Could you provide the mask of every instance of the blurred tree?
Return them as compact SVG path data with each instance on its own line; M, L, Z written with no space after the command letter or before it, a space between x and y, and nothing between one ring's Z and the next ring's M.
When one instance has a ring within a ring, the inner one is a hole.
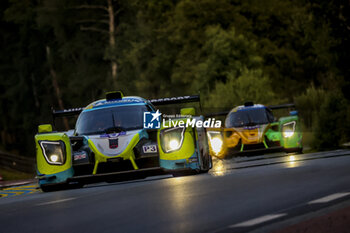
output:
M310 95L315 92L326 93L343 91L343 97L349 100L350 72L348 64L350 46L349 19L350 3L345 0L268 0L264 1L252 0L150 0L146 1L140 0L3 0L0 9L0 64L1 92L0 107L3 113L0 117L0 127L2 143L7 149L20 148L24 151L34 151L31 135L35 133L37 123L50 122L50 108L79 107L102 97L106 90L116 89L123 90L128 95L139 95L147 98L200 93L207 106L230 108L247 100L268 104L295 100L303 102L308 106ZM55 74L57 86L61 91L58 99L54 93L57 89L52 81L52 69ZM306 121L320 122L317 115L306 113ZM50 48L50 55L48 60L46 47Z
M348 91L350 87L350 68L348 62L350 59L350 3L348 0L328 0L330 1L322 0L304 0L307 4L307 8L314 18L317 23L329 25L328 26L329 37L324 39L333 41L329 47L330 52L334 55L331 57L333 60L333 67L328 67L332 69L336 68L338 71L335 76L343 76L342 90L345 97L350 101L350 92ZM321 80L327 82L328 77L326 76Z
M214 108L226 108L224 109L229 110L236 106L241 105L248 101L252 101L255 103L265 104L267 105L280 103L281 99L277 100L276 95L272 89L270 81L267 76L264 76L261 70L253 70L243 69L240 73L238 79L235 74L229 73L226 83L218 82L213 90L209 94L209 100L205 102L205 106L210 110Z
M108 66L111 66L109 61L104 60L104 58L107 48L109 34L107 29L102 33L91 30L98 27L91 23L97 21L102 17L100 11L94 11L90 9L85 9L84 1L79 2L51 0L45 0L37 8L37 23L40 30L44 33L46 37L52 39L47 41L46 45L50 47L51 56L55 63L55 68L60 86L65 86L62 90L62 97L66 107L70 107L85 106L88 102L100 97L106 89L113 88L114 83L110 75L108 79ZM84 9L77 9L77 6L84 8ZM86 19L92 20L86 23ZM88 23L91 26L83 26Z
M114 88L116 87L117 79L117 63L116 56L117 52L116 47L116 24L115 20L116 16L119 11L116 9L117 5L115 0L106 0L104 4L100 1L95 1L91 4L87 4L84 2L79 5L73 6L72 9L82 10L97 11L101 11L101 14L95 15L97 16L91 18L92 14L88 14L89 18L82 18L77 21L80 25L80 30L89 31L108 34L108 47L107 45L104 58L111 62L111 76ZM84 26L88 24L90 26ZM108 29L107 31L106 26Z
M44 40L40 32L35 25L35 8L37 1L21 0L2 1L0 13L1 25L0 45L1 49L0 76L0 84L1 96L0 107L2 111L0 128L1 134L1 144L8 150L14 149L29 152L24 155L31 155L34 150L34 146L32 142L32 136L35 132L36 125L41 121L47 120L51 98L48 98L49 94L42 87L46 82L44 71L46 62L45 59L45 51L42 47ZM44 99L40 94L44 92L45 94Z

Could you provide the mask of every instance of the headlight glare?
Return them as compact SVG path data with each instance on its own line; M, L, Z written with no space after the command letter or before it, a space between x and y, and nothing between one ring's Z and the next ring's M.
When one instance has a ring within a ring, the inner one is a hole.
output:
M50 155L49 159L53 162L57 162L59 159L58 155L52 154L54 155Z
M39 142L41 149L42 147L43 154L46 160L49 164L56 165L60 165L64 164L66 157L65 143L62 141L41 141Z
M295 131L296 122L295 121L291 121L293 122L290 122L283 124L283 131L282 133L285 138L288 138L293 136Z
M161 144L163 151L167 153L170 152L175 151L180 149L183 143L185 128L170 128L168 129L162 130L160 136Z
M220 132L207 132L210 144L212 150L216 155L219 154L222 149L223 145L223 141Z
M169 146L171 150L175 150L179 148L179 141L177 139L173 139L169 142Z

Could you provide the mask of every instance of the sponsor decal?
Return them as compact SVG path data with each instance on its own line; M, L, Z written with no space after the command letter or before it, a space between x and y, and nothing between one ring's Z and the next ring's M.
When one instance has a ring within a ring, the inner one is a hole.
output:
M100 135L100 138L116 138L120 136L126 135L126 132L123 131L119 133L105 134Z
M167 98L153 99L149 101L152 103L164 102L173 101L184 100L191 99L191 96L181 96L179 97L173 97Z
M198 158L190 158L189 160L188 158L188 163L194 163L198 162Z
M74 154L74 160L79 160L87 158L87 155L85 151L80 151L75 153Z
M262 128L258 125L254 126L245 126L244 129L247 130L252 130Z
M118 138L112 139L110 137L109 141L109 145L110 149L114 149L118 148Z
M157 146L155 145L145 145L147 146L143 146L143 152L146 153L156 153L157 151Z
M108 101L104 101L98 102L94 104L95 107L103 105L109 105L115 103L143 103L144 101L137 99L127 99L123 98L123 99Z
M65 109L62 111L66 113L71 112L81 111L85 108L73 108L71 109Z

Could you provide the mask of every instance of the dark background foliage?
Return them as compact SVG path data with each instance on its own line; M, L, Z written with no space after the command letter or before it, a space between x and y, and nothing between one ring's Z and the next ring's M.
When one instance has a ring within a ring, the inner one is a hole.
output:
M268 104L296 102L306 131L312 132L310 143L316 150L336 147L349 140L350 132L350 69L349 63L350 45L350 3L345 0L192 0L110 0L114 17L112 34L108 13L108 0L2 0L0 6L0 106L1 112L0 119L1 145L3 149L29 156L35 155L33 139L38 124L51 122L51 107L56 109L85 106L90 102L103 97L106 91L121 90L128 95L136 95L149 98L201 93L202 103L206 109L229 109L248 100ZM113 76L110 68L113 63L117 64L117 76ZM111 35L115 41L115 45L111 45Z

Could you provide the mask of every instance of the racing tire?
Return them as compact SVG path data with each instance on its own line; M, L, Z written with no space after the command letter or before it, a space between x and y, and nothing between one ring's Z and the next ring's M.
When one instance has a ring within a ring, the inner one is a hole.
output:
M51 192L55 191L64 190L68 188L68 184L66 183L58 183L56 184L52 184L40 185L40 189L44 192Z
M197 174L201 171L197 170L188 170L186 171L181 171L177 172L175 171L171 173L173 177L177 177L188 176Z
M66 188L67 189L76 189L83 188L84 184L82 183L76 183L72 184L68 184Z
M207 164L205 169L200 169L198 172L198 174L208 173L209 171L212 167L212 158L209 154L208 163L209 164Z
M139 176L135 177L131 177L117 178L109 178L105 180L105 182L110 183L126 182L131 181L146 179L148 177L146 176Z
M303 147L299 147L295 148L289 148L283 150L287 153L292 153L303 154Z

